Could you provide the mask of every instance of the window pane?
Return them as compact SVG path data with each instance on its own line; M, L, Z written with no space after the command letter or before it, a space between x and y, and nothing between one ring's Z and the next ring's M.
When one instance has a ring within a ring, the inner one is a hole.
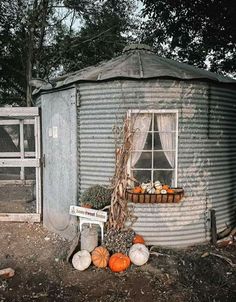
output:
M160 114L155 114L154 117L155 120L154 125L154 130L157 131L175 131L176 129L176 114L170 113L162 113Z
M27 181L20 181L20 168L16 167L9 167L5 168L0 168L0 213L36 213L35 188L36 181L35 178L35 168L25 168L25 173Z
M154 152L154 169L170 169L175 167L175 152Z
M154 135L154 150L175 150L176 146L176 133L170 133L172 132L166 133L158 133L157 131Z
M30 124L28 125L24 125L24 151L27 152L34 152L35 150L35 142L34 129L34 125Z
M152 145L152 137L150 133L147 132L151 130L151 115L145 114L141 114L136 116L132 119L133 123L133 132L134 130L133 144L132 146L133 150L150 150Z
M132 152L131 157L132 161L130 162L135 163L136 163L133 168L151 168L152 166L152 153L150 152Z
M135 171L131 171L133 172L133 176L137 181L141 183L144 182L149 182L151 179L151 171L146 170L142 171L138 170L133 170Z
M0 126L0 152L19 152L20 148L19 147L19 125L8 125L6 126Z
M174 184L173 179L174 181L174 171L154 171L154 181L155 181L159 180L162 184L166 184L170 186L173 186Z

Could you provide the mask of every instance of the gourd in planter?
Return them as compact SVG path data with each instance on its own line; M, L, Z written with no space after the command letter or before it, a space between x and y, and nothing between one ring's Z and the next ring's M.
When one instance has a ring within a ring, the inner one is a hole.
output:
M140 266L144 264L148 261L149 257L149 251L147 247L143 244L137 243L138 244L134 244L130 249L129 254L130 259L132 263L138 266Z
M121 272L127 269L130 265L130 261L129 257L121 253L115 253L110 257L109 264L110 269L114 272Z
M136 234L134 237L132 242L134 243L132 244L142 243L140 244L145 244L144 238L140 235Z
M91 256L89 252L85 250L78 251L80 252L75 253L72 259L72 264L74 268L80 271L82 271L86 269L90 266L91 262Z
M107 267L107 266L109 259L109 253L107 249L104 247L100 246L96 248L95 248L92 253L92 261L95 266L99 268L103 268Z

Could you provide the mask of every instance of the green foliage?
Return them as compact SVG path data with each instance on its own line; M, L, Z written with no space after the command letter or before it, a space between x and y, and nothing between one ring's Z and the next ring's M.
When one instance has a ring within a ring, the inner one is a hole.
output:
M131 32L135 29L135 20L132 14L135 8L133 0L122 0L118 1L110 0L105 1L94 1L92 8L91 5L83 15L83 21L80 30L77 35L64 37L66 43L60 43L65 46L63 58L63 64L65 71L69 72L77 70L88 66L95 65L101 61L110 59L115 56L122 53L122 51L126 44L133 41ZM71 8L73 1L66 1L71 3ZM77 9L76 4L73 8Z
M123 0L119 1L109 0L83 0L79 1L73 0L1 0L0 3L0 83L0 106L7 104L17 104L22 106L26 106L27 90L27 86L30 80L29 70L32 70L32 78L40 78L46 80L66 72L77 70L111 58L116 54L120 54L123 48L131 40L131 31L134 27L134 21L132 17L133 5L134 0Z
M210 70L219 72L236 73L236 59L235 55L236 45L236 10L235 1L227 0L142 0L144 5L143 16L147 17L143 25L144 32L142 38L143 42L153 45L157 52L171 58L176 58L180 60L197 66L207 68L206 59L210 66Z
M80 201L81 205L89 204L90 205L95 209L101 209L108 205L110 205L111 201L111 199L112 189L108 188L104 186L98 185L97 185L89 187L87 190L85 190L81 197Z

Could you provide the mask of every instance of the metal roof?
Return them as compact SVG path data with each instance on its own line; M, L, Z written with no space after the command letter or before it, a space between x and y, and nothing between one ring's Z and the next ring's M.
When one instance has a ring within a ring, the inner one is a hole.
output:
M222 83L236 83L234 79L194 67L184 63L177 62L177 61L161 57L155 54L150 47L142 44L134 44L136 45L131 45L125 48L123 54L119 56L96 66L92 66L72 73L66 74L54 80L54 88L62 87L74 83L84 81L91 82L122 78L127 79L139 79L162 78L170 78L184 80L201 80L212 81ZM52 84L42 85L41 90L45 90L52 89Z

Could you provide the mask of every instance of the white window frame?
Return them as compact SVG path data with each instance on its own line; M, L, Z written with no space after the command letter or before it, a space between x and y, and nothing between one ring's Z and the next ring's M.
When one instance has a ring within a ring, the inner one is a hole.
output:
M129 175L131 175L131 171L134 170L149 170L153 171L154 170L158 171L158 170L162 171L167 170L174 170L174 186L177 187L178 179L178 141L179 129L178 131L179 126L178 124L179 114L177 109L163 109L157 110L153 109L143 110L134 109L130 109L127 113L127 117L130 119L133 114L160 114L170 113L176 115L176 128L174 133L176 133L175 156L175 168L173 169L153 169L153 158L154 146L152 145L152 150L150 150L152 153L152 165L151 169L132 169L131 164L131 160L128 161L128 168L127 166L128 171L127 171ZM154 143L154 138L153 140L154 132L154 126L152 122L152 132L151 130L152 136L152 144ZM153 173L150 174L153 175Z

